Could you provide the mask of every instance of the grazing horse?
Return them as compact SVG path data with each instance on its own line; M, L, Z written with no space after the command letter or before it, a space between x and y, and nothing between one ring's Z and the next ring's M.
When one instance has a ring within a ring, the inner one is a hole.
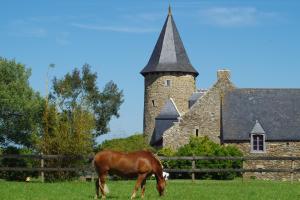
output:
M132 194L131 199L135 198L138 188L141 187L141 197L144 198L146 179L153 174L155 175L157 183L157 189L161 197L164 193L164 189L166 184L165 180L163 176L163 167L159 159L155 155L148 151L140 151L129 153L125 153L114 151L104 150L96 154L94 158L94 163L95 169L98 175L98 179L96 182L96 194L95 198L98 198L100 189L102 195L102 199L105 199L106 191L107 188L105 183L108 173L130 178L138 177Z

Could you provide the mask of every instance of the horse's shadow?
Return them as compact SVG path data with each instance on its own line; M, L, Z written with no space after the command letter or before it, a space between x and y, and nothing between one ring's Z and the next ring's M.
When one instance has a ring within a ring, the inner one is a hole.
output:
M115 195L108 195L107 194L106 199L120 199L120 197ZM94 196L93 195L89 195L89 199L94 199ZM100 199L101 199L101 197L101 196L97 198Z

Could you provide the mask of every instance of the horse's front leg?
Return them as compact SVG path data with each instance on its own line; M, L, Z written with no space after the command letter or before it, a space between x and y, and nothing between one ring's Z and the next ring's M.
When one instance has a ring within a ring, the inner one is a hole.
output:
M141 185L145 178L146 178L147 174L139 174L138 177L136 184L134 188L133 195L132 193L131 199L134 199L136 197L136 193L138 189Z

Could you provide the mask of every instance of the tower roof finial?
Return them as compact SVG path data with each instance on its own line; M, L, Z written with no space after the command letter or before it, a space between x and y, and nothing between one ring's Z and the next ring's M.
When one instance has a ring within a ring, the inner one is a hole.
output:
M168 11L168 15L172 15L170 3L169 4Z

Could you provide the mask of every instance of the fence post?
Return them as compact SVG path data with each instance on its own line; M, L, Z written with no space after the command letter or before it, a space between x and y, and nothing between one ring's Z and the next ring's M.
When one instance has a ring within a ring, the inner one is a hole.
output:
M290 180L292 184L294 180L294 173L295 161L293 158L291 161L291 174L289 175L291 175L290 179L292 180Z
M41 153L41 167L42 169L40 174L41 178L41 180L44 184L45 179L44 178L44 170L43 172L44 164L44 160L43 153Z
M242 163L242 169L244 170L245 160L243 158ZM244 174L245 172L244 171L240 174L242 174L242 182L244 182Z
M196 181L195 180L195 175L194 171L196 167L195 164L195 159L193 154L192 167L192 182Z

